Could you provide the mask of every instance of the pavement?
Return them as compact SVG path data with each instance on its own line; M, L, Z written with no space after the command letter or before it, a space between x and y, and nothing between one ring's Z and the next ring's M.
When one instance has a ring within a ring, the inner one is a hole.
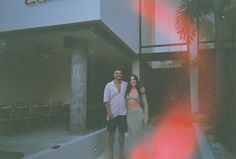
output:
M149 124L145 126L145 135L143 139L138 143L131 147L129 139L129 135L130 134L126 133L125 138L125 155L126 159L130 158L131 159L172 159L201 159L196 151L194 135L192 131L192 127L187 124L179 124L175 122L163 122L152 120ZM2 159L1 155L9 156L8 158L18 159L10 156L18 156L22 159L22 154L25 156L41 151L66 142L71 141L79 137L80 136L70 136L64 127L54 127L50 128L43 128L43 129L24 132L12 134L11 136L5 135L0 135L0 156ZM118 138L117 134L116 141L114 147L114 159L118 159L119 149ZM108 159L108 148L96 159Z
M48 127L35 130L21 132L13 133L10 135L0 135L0 158L2 156L1 155L10 156L14 154L16 154L16 156L20 156L19 154L26 156L52 147L72 140L78 138L78 136L70 136L66 130L67 129L63 126L56 126L52 127Z
M129 136L127 132L125 138L125 155L126 159L184 159L202 159L198 151L195 133L191 124L182 120L176 121L172 121L166 118L165 121L158 121L152 120L149 124L145 126L145 134L143 139L139 139L141 141L131 147L130 146ZM117 138L114 147L114 159L118 159L119 151L119 146ZM107 149L96 159L109 159L109 150Z
M209 136L205 138L204 131L202 126L196 127L192 121L192 116L186 109L187 104L183 99L183 102L175 103L169 106L167 110L161 114L161 116L152 117L148 125L145 126L144 131L145 129L144 137L140 138L139 142L131 146L128 132L125 136L125 158L128 159L233 159L222 147L219 143L214 142ZM19 157L23 155L26 156L47 149L51 148L54 146L71 141L79 137L80 136L70 136L66 130L65 126L60 126L56 127L51 127L11 134L12 135L0 135L0 158L4 158L1 155L9 156L14 155ZM114 145L114 159L118 159L119 151L118 132L116 136L116 141ZM109 150L107 148L97 159L109 159L108 155Z

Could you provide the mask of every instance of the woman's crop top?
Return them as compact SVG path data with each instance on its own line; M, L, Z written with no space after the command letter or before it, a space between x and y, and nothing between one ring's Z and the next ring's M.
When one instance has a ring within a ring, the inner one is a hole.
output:
M140 97L138 95L132 96L127 95L126 98L128 100L135 100L140 101Z

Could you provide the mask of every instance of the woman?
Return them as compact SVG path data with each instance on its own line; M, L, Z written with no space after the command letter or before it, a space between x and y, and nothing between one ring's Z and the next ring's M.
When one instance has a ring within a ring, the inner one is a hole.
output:
M146 124L148 121L148 105L145 93L145 89L144 87L140 87L140 84L138 79L136 75L132 74L134 75L131 75L129 83L127 88L126 95L126 99L128 111L127 115L128 131L131 141L132 142L136 141L139 137L143 136L143 132L144 124Z

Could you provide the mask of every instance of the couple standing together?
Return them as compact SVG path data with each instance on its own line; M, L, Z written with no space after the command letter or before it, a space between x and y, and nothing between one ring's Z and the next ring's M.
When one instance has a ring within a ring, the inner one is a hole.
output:
M105 88L104 93L104 100L105 106L107 113L109 119L107 129L109 132L109 159L113 159L113 150L115 133L117 128L119 132L119 144L120 148L119 155L119 159L124 159L124 147L125 133L128 129L130 140L133 143L140 137L143 135L143 130L144 126L148 121L148 106L144 87L141 87L138 79L136 75L131 75L128 83L122 80L122 69L115 69L113 73L114 80L108 83Z

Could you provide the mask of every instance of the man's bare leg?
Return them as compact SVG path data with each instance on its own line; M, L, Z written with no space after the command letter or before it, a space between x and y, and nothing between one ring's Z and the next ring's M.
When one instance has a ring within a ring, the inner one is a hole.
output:
M124 159L124 147L125 133L124 131L120 131L119 134L119 147L120 151L119 155L119 159Z
M109 133L109 159L113 159L113 154L114 140L115 132L111 131Z

